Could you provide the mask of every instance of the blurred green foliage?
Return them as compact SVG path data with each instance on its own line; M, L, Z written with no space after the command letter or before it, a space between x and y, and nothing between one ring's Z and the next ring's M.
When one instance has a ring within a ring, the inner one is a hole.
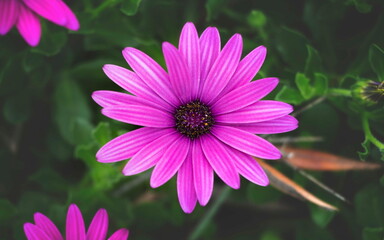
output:
M153 190L149 187L148 173L126 178L120 172L125 163L103 164L95 160L95 152L109 140L136 127L111 120L101 115L100 109L90 98L92 91L104 89L122 91L103 74L101 67L108 63L128 67L121 55L121 50L126 46L136 47L146 52L164 66L160 43L167 41L177 44L181 28L186 21L193 21L201 33L206 26L215 26L219 28L224 43L233 33L241 33L244 40L244 54L262 44L268 48L267 60L257 77L274 76L280 78L280 85L270 98L294 104L299 113L300 127L288 136L321 136L325 141L317 143L305 142L296 146L314 148L349 157L380 163L384 158L384 104L366 104L361 97L362 86L369 80L384 81L384 2L380 0L342 0L254 1L208 0L204 1L184 0L79 0L66 2L75 12L82 24L79 32L71 32L43 20L43 35L40 45L34 49L27 46L15 30L0 38L0 159L0 227L1 239L25 239L21 224L33 220L33 213L39 211L50 217L63 231L67 206L71 203L78 203L88 224L98 208L107 208L113 228L128 227L133 239L186 239L193 235L199 223L207 217L206 213L220 195L223 184L217 179L213 198L206 208L197 207L194 213L185 216L178 204L174 179L159 189ZM384 236L384 177L381 170L369 173L317 174L319 179L347 197L352 204L343 203L309 183L305 178L296 179L312 192L340 208L339 212L331 213L287 196L270 187L263 188L244 181L240 190L231 192L219 210L203 229L198 239L324 240L341 239L381 240ZM293 170L277 162L273 164L291 177L296 176Z

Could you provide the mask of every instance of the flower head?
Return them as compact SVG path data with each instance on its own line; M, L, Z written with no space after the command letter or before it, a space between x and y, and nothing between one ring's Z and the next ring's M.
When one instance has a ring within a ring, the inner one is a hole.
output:
M275 88L278 83L277 78L268 78L251 81L261 67L266 55L266 48L262 46L255 49L241 60L242 46L242 39L240 34L233 35L221 50L219 31L213 27L208 27L199 37L194 25L188 22L182 29L178 48L167 42L163 43L163 50L168 72L147 55L139 50L129 47L123 50L123 55L133 71L114 65L105 65L103 70L111 80L133 95L110 91L95 91L92 98L103 107L102 113L111 118L127 123L144 126L120 136L110 141L99 150L96 156L98 161L107 163L130 159L122 171L126 175L134 175L154 167L150 181L151 186L155 188L164 184L177 173L177 185L179 201L183 210L187 213L192 212L197 201L204 207L211 197L215 173L229 186L236 189L240 187L240 175L257 184L264 186L270 182L263 170L252 156L268 159L279 159L281 155L279 150L270 143L255 134L269 134L286 132L297 128L298 121L288 114L293 111L292 106L282 102L266 100L260 100Z
M106 239L108 228L108 215L106 209L99 209L88 228L87 233L86 231L82 215L77 205L71 204L68 210L66 222L66 240L102 240ZM34 219L35 223L24 223L24 230L28 240L63 240L64 238L55 225L48 217L40 213L34 213ZM127 229L120 229L113 234L108 240L126 240L129 233Z
M79 22L74 14L62 0L0 0L0 35L4 35L8 33L11 28L15 25L22 36L30 46L37 46L40 40L41 34L41 24L38 15L39 15L56 24L67 28L74 31L79 30Z

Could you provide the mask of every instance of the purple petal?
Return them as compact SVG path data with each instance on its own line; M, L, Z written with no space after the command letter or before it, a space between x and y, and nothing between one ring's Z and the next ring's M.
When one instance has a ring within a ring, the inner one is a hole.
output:
M165 134L168 134L175 131L168 129L160 129L145 127L126 133L110 141L101 148L99 150L96 155L97 161L101 162L106 163L114 162L124 160L132 157L144 147L151 142Z
M278 78L265 78L252 82L241 87L237 88L223 96L214 103L212 107L212 111L216 114L221 114L231 112L245 107L254 103L258 101L268 94L277 86L278 82Z
M260 101L239 110L232 112L216 116L215 121L222 123L253 123L266 121L276 119L285 116L293 111L293 107L286 103L277 101L267 100L263 100L265 101Z
M95 215L88 229L87 234L87 240L104 240L106 237L108 229L108 215L106 210L104 209L99 209L97 213Z
M28 240L50 240L53 238L51 238L41 229L35 225L31 223L25 223L24 226L24 231L26 236Z
M63 238L61 234L56 226L49 218L44 215L40 213L35 213L34 216L34 220L37 227L38 227L45 232L50 239L61 240L63 240Z
M28 44L33 47L37 46L40 40L41 34L41 27L40 22L38 16L22 4L20 4L19 9L19 17L17 21L16 26L19 32Z
M129 160L123 170L123 174L128 176L129 175L134 175L142 172L147 170L157 164L162 157L169 146L179 138L180 134L172 129L168 133L164 133L164 135L153 141L145 146L133 156L131 160Z
M240 34L235 34L228 42L224 47L210 70L208 75L204 82L201 92L201 97L202 101L208 103L218 96L220 92L224 89L228 82L230 80L238 65L242 50L242 39Z
M215 127L211 129L212 134L214 135L223 142L236 149L247 154L261 158L268 159L277 159L281 158L281 154L279 150L274 146L270 143L262 138L245 131L233 127L216 125Z
M201 148L201 144L199 139L195 139L197 140L193 141L191 152L192 153L193 173L193 177L196 194L199 201L200 205L205 206L210 199L212 194L214 182L214 175L213 170L211 166L208 162Z
M79 209L75 204L71 204L68 210L66 222L66 240L84 240L86 239L85 228L83 218L81 213Z
M123 51L123 55L126 60L131 67L142 80L155 92L163 99L173 105L177 107L180 103L178 99L172 91L169 82L168 76L164 69L150 57L144 53L134 48L127 47Z
M67 12L63 11L62 6L59 0L22 0L29 8L41 16L51 21L56 24L63 26L67 25L67 20L66 13Z
M197 199L194 185L193 172L193 168L191 156L191 153L189 153L183 164L181 166L178 172L177 181L177 187L178 197L181 207L185 213L191 213L194 209L196 205Z
M202 34L200 38L201 63L200 84L200 91L203 84L213 64L216 60L218 55L219 55L221 46L220 39L219 31L214 27L208 27Z
M190 145L190 139L183 136L181 136L171 144L165 152L163 156L156 165L151 175L150 184L152 188L156 188L162 185L168 181L178 171L180 167L183 163L186 158L189 151Z
M173 116L169 113L152 107L141 105L126 105L124 106L111 106L107 108L102 109L102 113L106 116L113 119L123 122L142 126L163 128L166 127L173 127L175 124Z
M75 15L72 11L62 0L58 0L59 4L60 3L62 10L64 13L66 17L66 23L64 26L70 30L75 31L79 30L80 26L79 22Z
M241 124L230 125L232 126L240 129L246 131L256 134L274 134L288 132L293 130L297 128L298 127L298 123L297 119L289 115L283 117L267 121L255 123Z
M201 147L208 161L214 170L217 174L226 184L235 189L238 189L240 186L240 178L235 165L231 157L228 153L226 145L216 139L215 137L210 134L205 134L201 139Z
M120 229L114 233L110 238L107 239L109 240L126 240L128 239L129 231L126 229Z
M19 5L17 1L18 0L4 0L0 1L0 35L6 35L16 22L19 14Z
M186 61L191 78L191 87L189 90L191 94L192 98L196 98L199 90L200 74L200 47L198 34L196 29L193 23L189 22L184 25L181 33L179 43L179 48L180 52Z

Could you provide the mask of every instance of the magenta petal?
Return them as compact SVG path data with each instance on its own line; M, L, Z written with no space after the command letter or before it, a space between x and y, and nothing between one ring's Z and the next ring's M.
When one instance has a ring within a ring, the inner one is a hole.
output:
M163 132L163 136L156 139L145 146L133 156L131 160L129 160L123 170L123 175L134 175L142 172L147 170L155 165L162 157L165 152L169 146L171 144L179 138L180 134L176 132L172 129L168 129L168 132Z
M75 204L71 204L68 210L66 222L66 240L84 240L86 239L85 228L83 218L81 213L79 209Z
M192 142L192 147L191 151L192 155L193 171L193 177L195 189L198 201L199 201L200 205L205 206L210 199L212 194L214 182L214 174L213 170L211 166L208 162L201 148L201 144L199 138Z
M136 73L147 85L151 87L153 91L157 93L161 98L175 106L179 106L179 100L172 91L170 87L168 76L164 69L150 57L144 53L134 48L128 47L123 50L123 55L126 60L131 67Z
M202 34L200 38L200 47L201 57L200 90L203 85L204 82L212 66L220 52L221 44L219 31L214 27L208 27Z
M215 62L210 70L208 75L201 90L201 94L200 94L202 101L208 103L217 97L221 91L225 88L229 80L230 80L238 65L242 50L242 39L240 34L235 34L227 43L217 58Z
M9 31L17 21L17 20L19 13L19 5L21 4L18 4L17 0L3 0L1 1L0 2L0 35L4 35L8 33Z
M201 137L201 147L208 161L214 170L217 174L226 184L235 189L238 189L240 186L240 178L235 165L232 159L227 150L226 145L219 141L213 136L211 134L207 134Z
M191 78L191 86L189 90L192 98L196 98L199 90L200 74L200 47L198 34L196 29L193 23L189 22L184 25L181 33L179 43L179 48L180 52L186 61Z
M27 223L25 224L24 225L24 231L26 236L28 240L52 240L44 231L35 225L31 223Z
M168 129L156 129L154 128L145 127L126 133L110 141L101 148L99 150L96 155L97 160L100 162L107 163L119 161L127 159L132 157L144 147L156 139L165 134L168 134L175 131Z
M297 128L298 127L298 123L297 119L289 115L283 117L267 121L255 123L241 124L235 124L230 126L232 126L240 129L246 131L256 134L274 134L288 132L293 130Z
M66 17L66 23L64 26L70 30L75 31L79 30L80 26L79 22L75 15L72 11L62 0L58 0L59 4L60 3L62 10L64 13Z
M274 146L270 143L262 138L245 131L232 127L227 126L223 126L217 125L211 129L212 134L214 135L223 142L236 149L247 154L261 158L268 159L280 159L281 155L280 151Z
M19 9L19 17L17 22L16 25L19 32L28 44L33 47L37 46L40 40L41 34L41 27L40 22L38 16L22 4L20 4Z
M191 213L194 209L196 205L197 199L194 185L193 174L193 167L192 162L191 153L189 153L183 164L181 166L178 172L177 181L177 187L178 197L181 207L185 213Z
M133 124L141 126L154 127L162 128L167 127L173 127L175 124L173 116L169 113L152 107L141 105L126 105L124 106L111 106L102 110L103 114L108 117L122 122Z
M256 102L261 99L269 93L277 86L278 82L278 78L264 78L266 79L261 79L250 83L236 89L228 93L221 97L214 103L212 107L212 111L216 114L221 114L231 112L243 108Z
M120 229L114 233L110 238L107 239L109 240L126 240L128 239L129 231L126 229Z
M150 184L152 188L156 188L166 183L169 179L173 177L185 160L189 151L190 145L190 139L183 136L181 136L171 144L165 152L162 157L156 165L151 175Z
M254 123L266 121L275 119L280 118L292 112L293 108L292 106L283 102L268 100L263 100L265 101L260 101L239 110L232 112L216 116L215 119L217 122L224 123Z
M106 237L108 229L108 215L106 210L104 209L99 209L97 213L95 215L88 229L87 234L87 240L104 240Z
M36 226L37 226L42 230L44 231L47 236L51 239L58 240L63 240L63 238L61 234L56 226L49 218L44 215L40 213L35 213L34 215L34 219Z
M67 12L63 11L62 6L59 0L22 0L29 8L41 16L51 21L56 24L63 26L66 25L67 21L66 13Z

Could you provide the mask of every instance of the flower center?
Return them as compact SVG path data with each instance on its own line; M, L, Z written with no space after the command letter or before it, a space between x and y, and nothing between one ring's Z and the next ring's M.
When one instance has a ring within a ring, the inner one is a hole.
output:
M176 129L181 133L192 139L194 139L208 132L214 123L214 118L213 120L212 114L209 108L198 100L196 100L180 106L176 110L174 115L176 122Z

